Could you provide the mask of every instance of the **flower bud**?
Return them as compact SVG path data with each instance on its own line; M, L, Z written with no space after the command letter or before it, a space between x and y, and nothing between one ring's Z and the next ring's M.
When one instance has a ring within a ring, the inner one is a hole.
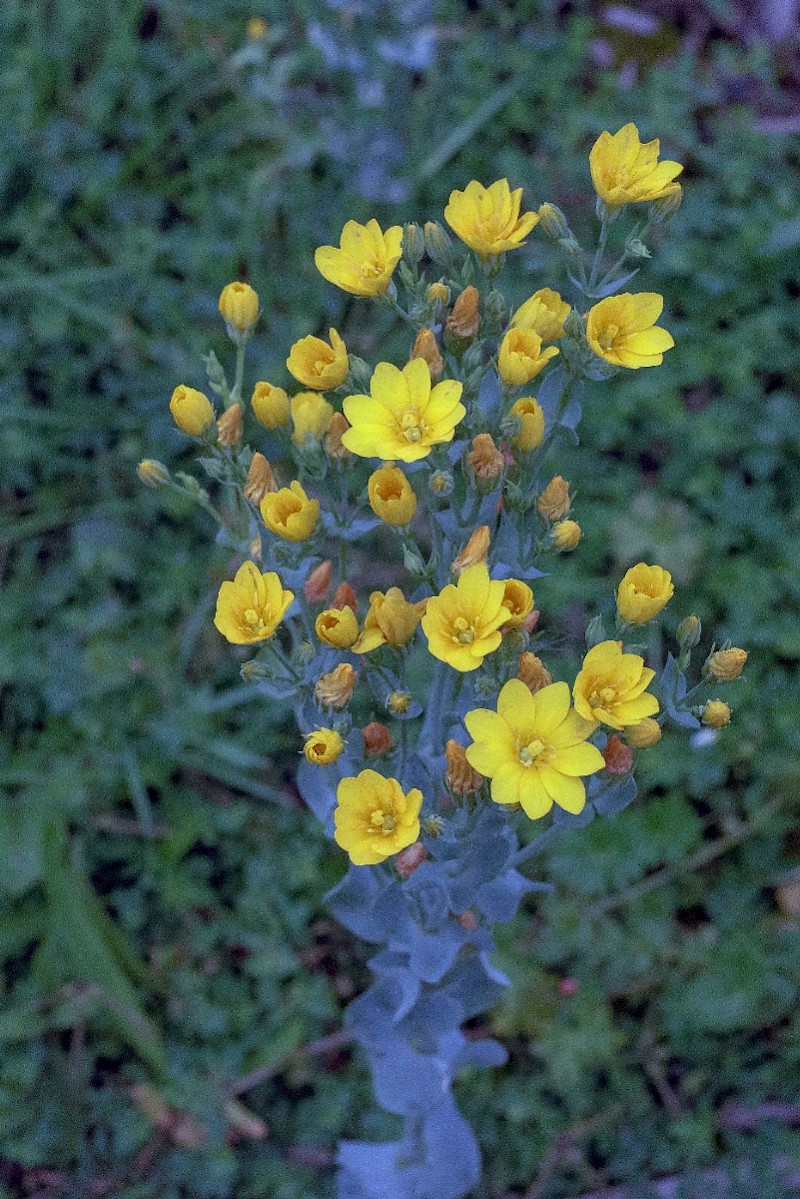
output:
M324 766L335 763L344 750L344 742L339 732L333 729L325 728L320 728L305 735L304 755L307 761L313 765Z
M512 438L512 444L521 451L527 453L537 448L544 441L545 423L544 412L535 397L529 396L523 396L516 400L510 410L510 415L519 419L520 425L519 432Z
M670 194L650 203L649 212L650 219L658 223L663 223L670 219L679 209L682 199L682 189L680 185L676 185L676 189Z
M440 281L431 283L426 289L425 296L426 300L430 303L437 303L445 306L449 303L450 297L450 289L444 282Z
M170 472L164 464L157 460L145 459L140 462L137 467L137 473L140 480L144 485L154 489L168 485L171 481Z
M340 663L334 670L321 676L315 686L315 698L321 706L341 710L347 705L352 697L357 679L357 673L350 663Z
M674 587L670 573L662 567L639 563L627 571L618 585L616 600L619 618L628 624L637 625L646 624L662 611L673 595Z
M255 683L263 680L269 677L269 672L265 665L253 659L243 663L240 669L240 676L245 683Z
M256 383L251 399L251 407L256 420L270 431L288 426L290 418L290 404L288 396L285 390L279 387L275 387L267 382L261 381Z
M343 460L351 457L350 451L342 444L342 435L351 427L342 413L334 412L324 439L325 452L332 458L339 460Z
M538 656L530 652L525 652L520 656L517 677L523 681L533 695L546 686L550 685L553 681L552 675Z
M455 302L446 323L449 331L458 338L467 339L474 337L480 326L479 304L480 296L479 290L470 284L460 293Z
M585 639L588 649L607 639L602 616L596 615L589 622L586 629Z
M652 257L651 253L644 243L638 237L629 237L625 243L625 251L626 257L634 259L647 259Z
M470 932L476 931L478 927L478 921L474 912L470 909L460 913L457 917L457 921L465 931Z
M486 316L490 323L496 327L500 326L505 322L506 314L506 301L504 296L498 290L494 289L489 294L486 300Z
M173 390L169 406L174 422L180 430L188 435L197 437L206 431L215 421L214 411L210 401L204 393L184 385L180 385Z
M303 585L304 598L310 603L324 602L329 591L332 573L332 560L328 559L320 563L309 575Z
M242 431L242 404L235 402L221 414L217 422L217 434L219 445L225 448L233 448L240 442Z
M648 717L626 727L624 733L625 740L630 747L637 749L644 749L652 747L661 739L662 734L661 727L655 719Z
M562 476L555 476L548 484L536 501L537 510L542 517L551 522L559 521L566 517L570 509L571 501L568 482Z
M484 778L467 761L465 749L453 739L449 739L446 744L445 755L447 766L445 782L450 791L454 794L459 796L472 794L479 790L483 784Z
M574 520L563 520L556 523L551 530L553 546L558 552L570 552L578 545L582 535L581 526Z
M687 651L695 647L700 641L702 630L700 619L695 615L688 615L679 625L676 634L676 638L679 646L682 651Z
M501 476L505 468L505 460L503 455L497 448L493 439L489 433L482 433L473 438L472 449L467 455L467 463L474 473L477 479L488 480L495 480Z
M325 437L334 414L333 406L317 391L306 391L295 394L290 401L290 408L293 428L292 440L296 446L304 446L309 439L319 442Z
M453 254L453 247L451 239L444 228L437 222L428 221L424 226L424 236L426 252L433 262L441 266L448 266L452 260Z
M337 588L331 606L332 608L339 609L350 607L355 614L358 608L358 602L357 597L351 585L347 581L342 581Z
M731 682L740 676L748 656L747 652L740 648L732 647L712 652L706 660L703 669L703 675L710 676L721 682Z
M571 234L564 238L560 238L557 243L559 247L566 253L573 255L580 253L580 246L575 236Z
M555 240L571 237L571 232L563 212L555 205L545 202L538 207L538 214L540 226L547 236Z
M443 470L437 470L430 476L429 483L430 490L436 495L442 497L450 496L454 488L454 479L451 472Z
M404 715L410 707L411 703L411 696L408 692L402 691L393 691L387 698L386 704L389 711L396 715Z
M421 328L417 334L411 354L411 360L421 358L425 360L429 368L431 377L434 381L439 378L444 368L444 361L437 344L435 336L429 328Z
M425 252L425 240L423 231L417 224L409 223L404 226L402 241L402 251L404 259L412 268L416 267Z
M373 472L368 482L368 496L370 505L373 511L384 523L395 526L403 526L409 524L413 518L417 507L416 495L410 483L402 470L395 466L384 466Z
M701 715L702 724L712 728L720 728L724 727L729 723L731 715L730 707L725 702L718 700L710 700L703 707Z
M418 548L409 544L403 544L403 560L405 569L413 576L417 578L423 578L426 574L428 569Z
M386 725L379 722L373 721L361 730L364 743L364 755L375 757L381 757L390 751L392 747L392 738L390 730Z
M631 749L622 741L618 735L614 734L609 737L605 747L601 752L605 762L605 767L611 774L620 775L629 773L633 765L633 755Z
M352 388L356 391L361 392L369 392L372 373L372 369L366 361L355 355L351 354L349 358L350 380Z
M450 568L453 574L459 575L468 567L480 563L486 563L490 542L490 530L488 524L478 527L471 535L464 547L454 560Z
M235 334L241 335L249 332L255 324L259 313L259 295L250 285L240 282L232 282L223 289L219 298L219 311L228 327L229 335L235 338Z
M395 868L403 880L409 878L428 856L422 842L416 841L399 852L393 859Z
M359 632L358 623L352 607L346 606L341 609L331 608L325 610L318 615L315 622L315 630L320 640L325 644L337 649L350 649L358 639Z
M432 838L437 838L444 830L446 826L444 821L440 816L433 814L424 819L421 826L423 831Z
M263 454L256 452L253 456L248 472L247 480L244 489L245 497L253 504L259 505L267 493L273 493L278 490L270 464Z

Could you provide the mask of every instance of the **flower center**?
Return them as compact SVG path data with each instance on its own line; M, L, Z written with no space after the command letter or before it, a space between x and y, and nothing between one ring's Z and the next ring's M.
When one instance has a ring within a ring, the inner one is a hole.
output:
M423 435L424 428L424 424L420 424L419 417L416 412L408 411L401 418L400 423L403 436L409 443L415 443L420 441Z
M455 642L464 645L470 644L474 641L475 633L474 629L463 616L457 616L452 623L456 634L451 638Z
M390 812L385 812L380 809L376 809L372 814L370 820L374 829L379 830L384 833L389 833L395 830L396 826L396 820L394 815Z
M593 690L589 698L589 704L591 708L604 708L606 704L614 699L616 694L614 688L608 686Z
M537 738L535 738L526 745L521 747L519 751L519 757L521 762L527 766L531 764L541 755L545 748L545 743Z
M619 326L616 324L610 324L598 338L598 341L602 349L607 349L611 348L619 333Z
M378 277L382 272L382 266L376 261L369 261L361 263L359 274L362 279L370 279Z
M244 611L243 615L244 621L247 627L254 632L259 633L264 629L265 625L262 614L253 608L249 608Z

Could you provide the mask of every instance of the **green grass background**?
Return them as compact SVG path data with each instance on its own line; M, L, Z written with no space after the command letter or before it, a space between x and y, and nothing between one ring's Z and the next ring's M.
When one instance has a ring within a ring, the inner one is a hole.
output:
M178 381L202 386L202 351L227 352L215 298L231 277L247 277L260 291L266 317L252 347L253 373L280 383L290 341L334 322L352 350L373 361L398 343L392 323L323 284L313 268L313 247L334 240L345 219L422 220L439 215L452 186L507 175L532 201L556 200L586 235L594 222L586 156L597 132L634 120L685 165L685 202L641 281L662 294L677 345L660 370L625 374L588 395L581 447L553 464L573 482L584 543L536 593L573 630L610 597L620 572L641 558L668 566L678 584L665 629L693 610L714 633L750 650L746 679L728 689L735 719L715 744L697 750L671 735L641 759L642 797L620 817L565 836L541 866L556 888L501 931L500 961L516 985L490 1023L512 1054L505 1070L464 1076L457 1090L487 1153L480 1199L565 1199L617 1182L646 1197L649 1179L721 1169L731 1195L753 1195L739 1167L749 1161L763 1199L791 1193L783 1168L800 1169L798 1134L789 1113L763 1105L795 1102L800 1058L798 918L788 909L800 872L798 813L799 508L798 143L790 131L797 44L736 27L727 6L671 7L649 33L626 32L588 4L480 3L266 6L267 38L248 42L241 2L11 1L3 7L0 145L0 471L2 482L0 629L0 1197L114 1194L129 1199L293 1199L331 1194L330 1156L340 1135L384 1135L361 1063L342 1045L307 1058L295 1050L338 1028L343 1005L364 984L366 955L327 919L320 898L344 866L291 790L297 738L281 711L255 704L209 621L214 590L229 565L202 513L140 487L134 467L146 455L186 468L186 446L169 421L166 401ZM560 282L540 238L510 266L515 295ZM240 1131L225 1097L236 1078L273 1065L273 1076L240 1096L269 1132ZM752 1131L736 1129L730 1104L756 1110ZM156 1123L138 1084L165 1103Z

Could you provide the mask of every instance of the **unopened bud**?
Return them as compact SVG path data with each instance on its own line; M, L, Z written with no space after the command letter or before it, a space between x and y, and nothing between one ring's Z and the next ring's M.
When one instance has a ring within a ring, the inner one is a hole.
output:
M628 745L636 749L645 749L654 746L661 738L662 734L661 727L655 719L649 718L644 718L638 722L625 728L624 736Z
M449 471L437 470L430 476L429 483L430 490L436 495L442 497L446 497L452 493L454 486L454 480L453 476Z
M467 455L467 463L478 479L495 480L501 476L505 468L505 460L503 455L498 449L491 435L487 433L480 433L473 439L471 451Z
M433 332L428 328L421 328L417 334L411 354L411 360L421 358L425 360L429 368L431 378L435 380L442 374L444 367L444 361L439 349Z
M137 473L140 480L144 485L154 489L166 486L171 482L170 472L164 464L157 460L145 459L140 462L137 467Z
M265 427L270 430L274 430L288 426L290 419L290 401L284 388L276 387L265 381L256 382L251 399L251 408L256 419Z
M557 245L566 253L570 255L577 255L580 251L580 246L577 240L572 234L566 237L558 239Z
M447 319L447 328L455 336L462 339L469 339L475 336L480 326L479 302L480 296L479 290L470 284L458 296Z
M478 921L475 913L471 910L466 910L457 917L458 922L465 931L472 932L476 931L478 927Z
M403 559L405 568L413 577L422 578L427 573L427 569L421 554L417 548L408 544L403 544Z
M596 615L589 621L586 629L585 638L587 647L591 648L603 641L607 639L602 616Z
M169 406L173 419L180 430L190 436L199 436L212 426L215 419L214 409L205 393L184 385L180 385L173 390Z
M471 535L467 543L451 564L452 574L459 575L470 566L486 562L490 543L490 530L488 524L478 527Z
M357 613L358 607L358 600L355 592L352 587L346 580L340 583L335 592L331 607L335 609L343 609L346 607L350 607L353 613Z
M517 677L527 686L531 693L535 694L544 687L550 685L553 681L553 676L545 666L539 657L529 651L520 656Z
M368 363L356 355L350 354L348 358L350 383L354 389L357 389L362 392L368 392L370 388L370 383L372 372L371 368Z
M490 292L486 300L486 311L487 319L495 326L499 326L504 323L506 315L506 302L503 294L495 289Z
M374 721L361 729L364 744L364 751L367 756L379 757L389 752L392 747L392 737L389 728L380 722Z
M319 564L311 573L303 584L304 598L310 603L320 603L326 600L329 592L332 574L332 560L328 559Z
M676 634L676 638L679 646L682 651L686 651L695 647L700 641L702 631L701 620L695 615L688 615L679 625Z
M263 664L255 660L250 660L242 664L240 671L240 677L247 683L255 683L269 677L269 672Z
M569 490L569 485L563 477L555 476L548 484L536 501L537 510L541 516L551 522L559 521L566 517L570 509L571 501Z
M703 669L703 675L710 676L721 682L731 682L740 676L748 656L747 652L740 648L732 647L712 652L706 660Z
M625 243L625 251L626 257L636 259L647 259L652 257L651 253L644 243L638 237L629 237Z
M226 324L230 336L236 340L236 334L240 335L249 332L255 324L259 313L259 295L250 285L240 282L232 282L223 289L219 298L219 310Z
M351 427L342 413L334 412L324 439L324 448L329 457L339 460L343 460L351 456L350 451L342 444L342 436Z
M263 454L256 452L249 467L247 479L244 490L245 496L251 503L258 505L267 493L275 492L278 490L270 464Z
M614 734L609 737L605 747L601 752L605 762L605 767L611 774L620 775L629 773L633 765L633 755L631 749L622 741L618 735Z
M540 226L547 236L555 240L566 238L572 235L565 216L561 210L555 205L547 202L540 205L538 209L538 216Z
M442 225L437 222L430 221L425 223L424 230L424 236L426 252L433 262L441 266L449 266L453 256L453 247L451 239Z
M582 536L581 526L575 520L563 520L556 523L551 530L553 545L558 552L569 552L576 548Z
M440 281L431 283L427 288L425 294L426 300L430 303L438 303L444 307L449 303L450 297L450 289L444 282Z
M337 710L344 708L351 699L357 679L357 673L350 663L340 663L334 670L321 676L315 686L315 699L324 707L331 707Z
M242 431L242 405L236 402L222 413L217 422L217 432L219 445L225 448L232 448L240 443Z
M425 253L425 239L423 231L417 224L409 223L404 226L402 242L402 251L404 259L414 269Z
M729 706L725 702L718 700L710 700L703 707L701 715L702 724L712 728L720 728L724 727L729 723L731 716L731 711Z
M427 857L426 851L421 842L417 841L400 851L393 859L396 871L404 879L408 879Z

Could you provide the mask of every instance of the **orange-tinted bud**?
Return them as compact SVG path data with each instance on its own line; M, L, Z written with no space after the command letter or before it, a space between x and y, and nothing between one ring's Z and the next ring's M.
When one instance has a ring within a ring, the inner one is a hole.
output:
M244 490L246 498L252 503L258 505L268 492L274 492L278 490L270 464L263 454L256 452L249 468Z
M421 328L417 334L411 354L411 359L423 358L429 367L430 375L433 380L439 378L444 368L444 361L439 349L433 332L428 328Z
M459 575L469 566L486 562L488 555L490 543L490 530L488 524L478 527L472 534L464 547L454 560L451 567L452 573Z
M606 768L611 774L620 775L629 773L633 764L633 755L631 749L615 734L610 736L605 747L601 752L605 762Z
M709 655L704 665L703 673L711 676L718 681L725 682L733 681L740 676L748 656L747 652L740 648L733 647L716 651Z
M409 878L428 856L421 842L417 841L400 851L394 858L394 865L399 875L405 879Z
M389 752L392 746L392 737L389 728L380 722L372 722L361 730L364 743L364 751L367 756L379 757Z
M530 652L524 652L520 658L518 668L517 677L523 681L533 695L546 686L550 685L553 681L552 675L538 656Z
M538 498L536 502L537 509L540 515L551 522L559 521L566 517L570 509L571 501L568 482L560 476L555 476Z
M447 319L447 327L452 334L460 338L467 339L474 337L480 326L479 304L480 296L479 290L470 284L460 294L454 304L451 312Z
M342 436L351 427L342 413L334 412L324 438L324 447L327 454L332 458L341 459L351 457L350 451L342 444Z
M475 474L476 478L494 480L502 474L505 466L505 460L503 455L497 448L491 435L487 433L482 433L473 438L472 449L467 456L467 462Z
M358 602L356 594L351 586L347 581L340 583L336 590L331 607L337 609L342 609L349 606L355 614L358 609Z
M321 676L315 686L315 697L322 706L329 706L338 710L344 708L352 697L357 679L357 673L350 663L340 663L334 670Z
M304 598L310 603L324 602L328 595L332 576L332 561L328 559L319 564L310 574L303 585Z

